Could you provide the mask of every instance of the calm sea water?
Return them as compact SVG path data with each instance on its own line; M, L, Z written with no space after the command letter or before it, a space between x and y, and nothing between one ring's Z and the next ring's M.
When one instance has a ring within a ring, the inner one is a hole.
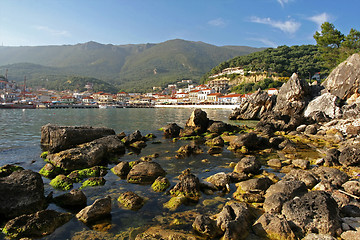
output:
M24 110L0 109L0 166L7 164L16 164L28 169L38 172L46 163L39 157L41 153L40 142L40 127L48 123L63 125L87 125L97 127L102 126L112 128L118 133L123 132L129 134L136 130L140 130L143 135L153 133L157 136L156 140L162 144L152 144L148 141L148 145L139 155L127 153L119 159L123 161L130 161L137 160L141 157L155 153L159 153L160 157L155 159L167 172L167 177L173 186L178 181L176 177L186 168L190 168L201 180L218 172L228 172L232 170L226 166L231 162L239 160L231 152L225 149L221 156L215 157L206 153L208 148L202 144L203 154L183 159L175 159L176 152L181 146L190 143L186 141L179 141L174 143L169 139L164 139L158 128L174 122L183 127L194 109L165 109L157 108L147 109L136 108L132 109L33 109ZM140 185L130 184L110 172L105 176L106 182L104 187L87 188L83 190L88 198L88 204L92 204L95 199L109 195L113 198L112 218L108 224L109 228L108 232L115 235L125 231L132 227L150 226L158 223L158 219L173 214L161 206L171 198L163 194L153 192L148 185ZM116 200L121 193L130 190L147 199L146 205L138 211L125 210L118 206ZM87 226L73 218L70 222L61 227L54 233L43 239L70 239L79 232L90 231L92 226ZM198 212L217 212L218 210L212 206L204 203L210 199L214 199L214 196L207 196L203 194L199 203L195 206L182 206L178 211L194 210ZM206 109L209 119L228 122L228 116L232 110ZM45 185L45 195L53 191L54 196L64 193L53 189L49 185L50 179L43 178ZM219 196L218 201L226 201L226 198L231 197L231 192L229 195ZM48 208L63 211L64 210L52 204ZM208 159L208 163L202 163L202 159ZM81 185L74 185L75 189ZM5 236L0 235L0 240ZM109 165L110 169L115 165Z

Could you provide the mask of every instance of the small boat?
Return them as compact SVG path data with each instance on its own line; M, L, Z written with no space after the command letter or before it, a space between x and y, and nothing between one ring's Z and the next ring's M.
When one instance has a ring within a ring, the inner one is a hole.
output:
M100 110L101 109L116 108L116 105L101 104L99 106Z

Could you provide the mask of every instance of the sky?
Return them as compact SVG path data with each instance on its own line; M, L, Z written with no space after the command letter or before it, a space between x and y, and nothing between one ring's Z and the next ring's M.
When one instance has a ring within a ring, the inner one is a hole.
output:
M158 43L173 39L183 39L191 41L200 41L219 46L230 45L260 47L275 47L283 45L317 44L313 38L314 33L319 30L322 23L327 21L333 24L346 36L352 28L360 31L360 0L206 0L0 0L0 46L26 46L71 45L93 41L105 44L121 45L125 44Z

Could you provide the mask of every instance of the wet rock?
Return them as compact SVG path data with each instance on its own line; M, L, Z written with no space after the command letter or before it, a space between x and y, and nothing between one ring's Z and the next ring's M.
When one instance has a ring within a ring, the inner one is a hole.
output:
M123 138L122 141L125 145L130 145L132 143L139 141L143 141L143 137L140 131L138 130L135 131L129 135Z
M342 216L348 217L352 217L355 218L360 217L360 204L357 203L359 202L352 202L353 204L349 203L351 204L346 205L341 208L341 212Z
M247 180L236 184L237 188L236 192L233 195L234 198L239 201L242 201L250 203L255 203L264 202L264 193L269 187L272 183L272 182L269 178L265 177L266 178L259 178Z
M345 182L342 186L346 192L347 192L356 196L360 197L360 182L356 180L352 180L352 181Z
M190 169L186 169L188 170L183 171L181 175L179 177L180 182L179 182L170 190L170 194L175 197L180 196L184 196L191 201L198 202L200 195L200 182L198 178L190 172Z
M107 174L107 170L106 167L100 166L95 166L91 168L87 168L80 170L76 170L72 171L69 175L66 176L74 183L77 182L81 182L83 179L93 177L101 177L106 175Z
M63 194L53 198L53 201L58 205L62 207L69 208L80 208L86 206L87 202L87 198L83 192L81 190L77 189L73 189L68 193Z
M261 167L261 163L257 160L255 156L251 156L249 157L245 157L240 160L236 165L234 169L234 172L242 173L240 172L248 173L252 173L254 174L259 173Z
M332 119L340 116L341 115L340 108L338 105L339 99L338 97L333 95L330 93L325 93L318 97L317 97L309 103L305 110L304 115L306 117L310 117L315 113L321 112Z
M284 138L286 137L280 136L274 136L276 137L272 137L269 139L269 143L270 147L274 148L275 149L280 149L279 145L288 139Z
M205 179L205 181L206 181L213 184L214 185L220 190L222 189L229 190L230 178L226 173L222 172L218 173L217 173Z
M349 146L343 149L340 154L339 159L340 164L341 164L346 167L351 166L359 166L360 164L360 148L354 145L353 146Z
M275 193L282 193L290 199L296 196L300 196L308 192L306 185L302 181L290 180L282 180L270 186L266 191L265 197L267 198L268 197Z
M315 174L310 171L308 171L297 169L293 169L295 170L292 170L283 177L282 180L288 181L291 180L300 181L304 182L307 187L307 188L312 189L319 181L319 180Z
M265 238L273 239L290 240L295 240L296 238L288 223L284 217L268 214L270 213L265 213L253 224L252 228L257 236L259 236Z
M214 217L216 220L217 225L224 233L222 239L231 240L237 240L246 239L249 233L250 224L253 218L249 209L245 203L234 202L230 202L230 203L224 206L221 212L215 215Z
M154 227L150 227L149 229L142 233L137 235L135 239L136 240L148 240L152 239L171 240L198 240L199 238L198 236L184 231L164 228L164 226L156 226Z
M30 214L42 210L46 207L46 202L44 194L44 185L40 174L33 172L29 170L24 170L22 171L16 171L5 177L0 178L0 218L2 221L14 218L23 214Z
M188 201L188 200L184 195L180 194L179 196L173 197L167 202L163 204L163 207L169 209L170 211L174 211L183 204L187 203Z
M113 173L121 178L126 178L126 177L130 171L131 170L130 166L128 162L122 162L118 163L115 167L114 166L111 170Z
M135 193L130 191L128 191L123 193L119 196L118 201L123 207L132 210L138 210L143 206L145 202L144 199Z
M55 177L55 178L51 180L50 185L56 189L62 190L64 191L69 190L73 188L73 183L71 179L64 175L61 174Z
M83 182L80 188L81 189L88 187L102 186L105 185L106 181L103 177L92 177Z
M335 68L330 74L327 78L322 84L325 88L325 91L327 91L343 100L346 100L354 94L360 86L360 54L353 54Z
M276 96L269 96L267 92L260 90L261 91L257 91L248 98L240 107L235 109L231 114L229 117L230 120L257 120L261 119L263 115L271 111L276 101Z
M170 188L170 183L168 179L164 177L160 176L154 181L154 182L151 187L155 192L164 192L169 186Z
M314 232L322 234L328 234L335 236L338 231L341 230L341 221L339 215L339 210L335 201L328 193L321 191L312 191L302 196L293 199L289 201L284 204L282 209L282 213L286 218L295 234L300 237L302 237L309 233L313 233Z
M185 127L186 128L191 128L193 129L199 134L206 132L207 129L209 124L209 119L207 118L207 114L206 112L201 110L202 109L195 109L192 113L190 117L187 121Z
M230 143L230 149L235 151L240 150L243 146L250 150L253 150L265 148L268 144L266 142L264 138L258 136L256 133L251 132L249 133L243 134L239 136L234 138Z
M243 181L250 179L249 178L248 174L241 172L240 173L236 172L232 172L227 174L229 176L231 183L235 183Z
M139 150L146 147L147 146L146 142L141 140L142 141L136 141L129 144L130 147L132 148L139 149Z
M221 121L213 121L209 127L208 127L207 131L211 133L215 133L219 135L226 131L231 131L233 127L229 124L227 124Z
M211 239L212 239L223 234L223 233L220 228L216 225L216 221L207 216L203 215L198 215L192 225L193 229L202 235L204 235Z
M267 161L267 165L274 168L280 168L282 167L282 163L281 163L280 159L269 159L271 160Z
M194 144L188 144L181 147L177 151L178 155L177 153L176 158L184 158L190 156L191 154L195 154L194 155L203 153L203 152L200 147Z
M19 171L24 170L21 166L13 165L12 165L7 164L1 167L0 168L0 178L3 177L9 176L11 174L16 171Z
M45 165L39 172L41 175L47 178L53 178L60 174L62 172L61 168L56 167L52 164L50 163L46 163Z
M265 199L263 206L264 211L268 213L274 214L275 213L281 213L282 207L284 203L290 199L286 194L279 192L278 193L274 193L267 197Z
M41 127L41 144L44 149L49 150L50 153L54 153L74 147L77 145L93 141L93 140L104 137L110 135L115 135L115 130L108 128L95 128L87 126L78 126L74 127L68 126L60 126L48 124Z
M52 233L59 227L68 222L72 218L72 214L68 213L63 213L57 212L53 210L43 210L30 215L23 215L15 218L6 223L2 231L7 237L20 239L24 237L35 238L39 238Z
M167 125L162 128L162 129L164 133L165 137L173 138L174 137L178 137L181 129L183 128L179 127L176 123L171 123Z
M327 150L326 154L324 158L324 163L323 165L327 167L333 166L337 166L341 164L339 162L338 160L340 155L340 151L334 148Z
M219 137L216 137L205 142L206 145L213 146L223 147L224 145L224 141L222 137L221 136L217 136Z
M347 181L349 177L348 176L345 172L343 172L338 169L327 167L317 167L319 168L315 168L313 171L320 179L323 184L329 183L328 184L332 185L337 188L339 187Z
M346 218L342 218L342 221L348 225L353 229L359 232L360 232L360 217L344 217Z
M76 216L79 220L85 223L93 222L94 221L110 215L111 209L111 199L108 195L108 197L100 199L95 200L93 204L82 209Z
M291 161L293 162L292 163L295 167L300 168L304 170L309 168L310 164L311 163L307 160L303 159L295 159Z
M131 183L144 184L152 184L155 180L157 178L160 176L164 176L167 174L166 173L163 169L158 163L154 162L140 162L132 167L132 168L127 176L127 181Z

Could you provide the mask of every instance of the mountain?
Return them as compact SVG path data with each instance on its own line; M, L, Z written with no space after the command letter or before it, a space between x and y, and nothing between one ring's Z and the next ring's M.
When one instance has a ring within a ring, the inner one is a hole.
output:
M262 48L254 48L242 46L226 46L220 47L200 42L195 42L177 39L155 44L136 44L122 45L102 44L94 42L88 42L83 44L54 46L20 47L0 47L0 74L4 74L5 69L8 69L8 79L22 82L26 74L28 85L47 87L51 85L50 83L62 79L62 81L72 76L90 77L104 81L126 91L144 91L149 89L153 86L164 86L182 79L192 79L198 82L202 75L218 64L233 57L243 55L262 50Z

